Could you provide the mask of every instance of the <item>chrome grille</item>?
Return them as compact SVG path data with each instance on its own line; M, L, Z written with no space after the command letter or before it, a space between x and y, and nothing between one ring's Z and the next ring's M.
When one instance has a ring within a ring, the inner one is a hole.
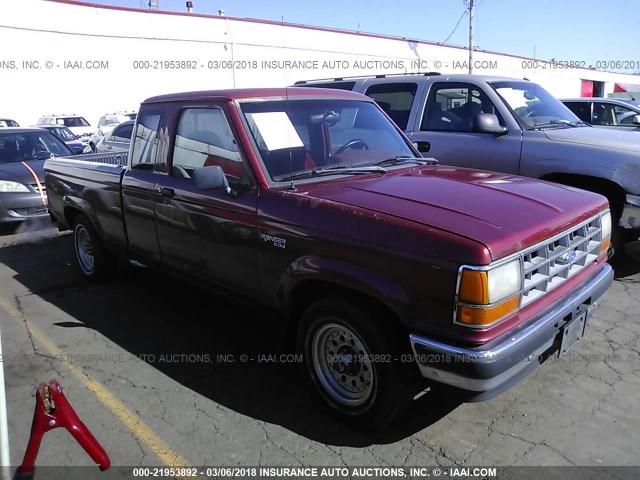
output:
M549 291L557 287L595 261L600 253L602 240L601 217L597 216L560 234L545 242L525 251L521 254L524 278L521 301L521 306L524 306L540 297Z

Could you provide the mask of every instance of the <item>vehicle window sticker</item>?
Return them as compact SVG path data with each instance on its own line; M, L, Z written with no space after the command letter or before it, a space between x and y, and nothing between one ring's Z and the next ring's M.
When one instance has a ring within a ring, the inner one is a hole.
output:
M249 113L248 115L256 126L269 151L277 150L287 148L303 147L304 144L294 127L286 112L260 112L258 113Z

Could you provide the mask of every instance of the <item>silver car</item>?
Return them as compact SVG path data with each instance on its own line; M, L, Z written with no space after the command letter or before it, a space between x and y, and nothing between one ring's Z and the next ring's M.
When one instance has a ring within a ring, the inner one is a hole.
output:
M561 99L562 102L579 118L583 121L589 123L594 126L619 128L633 130L640 132L640 107L629 102L623 100L612 98L581 98Z

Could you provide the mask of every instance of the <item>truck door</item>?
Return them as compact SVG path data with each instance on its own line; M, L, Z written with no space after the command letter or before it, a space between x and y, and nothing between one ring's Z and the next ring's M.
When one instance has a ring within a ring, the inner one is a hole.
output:
M508 133L499 135L473 131L472 124L473 116L478 113L492 113L497 115L502 125L506 127L503 115L489 97L479 86L462 82L434 82L428 90L424 109L421 116L417 117L409 135L413 142L421 142L429 149L425 155L434 157L444 164L516 174L518 172L521 150L521 130L510 127Z
M132 148L128 168L123 178L122 190L123 213L130 251L153 261L160 261L161 257L157 237L154 207L154 203L160 195L157 189L157 181L158 177L166 176L159 158L158 152L165 152L168 138L165 132L164 136L160 129L164 111L159 107L142 105L135 131L132 137Z
M227 116L226 106L223 102L186 106L171 117L178 122L170 128L176 132L175 141L169 152L169 174L158 180L163 195L155 204L158 238L164 264L192 278L199 277L206 281L251 294L258 289L257 220L258 190ZM193 178L194 171L212 166L221 167L230 185L231 192L220 189L199 189Z

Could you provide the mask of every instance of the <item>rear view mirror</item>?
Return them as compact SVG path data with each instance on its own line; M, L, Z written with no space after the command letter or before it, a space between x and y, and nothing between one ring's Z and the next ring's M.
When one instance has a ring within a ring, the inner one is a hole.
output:
M507 128L501 125L498 118L495 114L487 113L479 113L474 116L472 125L473 131L484 133L490 133L496 135L502 135L507 133Z
M632 120L632 124L640 126L640 114L636 115L635 115Z
M206 166L194 169L192 175L192 177L198 189L202 190L217 189L224 189L229 195L233 195L234 191L232 190L222 169L218 164L213 166Z

